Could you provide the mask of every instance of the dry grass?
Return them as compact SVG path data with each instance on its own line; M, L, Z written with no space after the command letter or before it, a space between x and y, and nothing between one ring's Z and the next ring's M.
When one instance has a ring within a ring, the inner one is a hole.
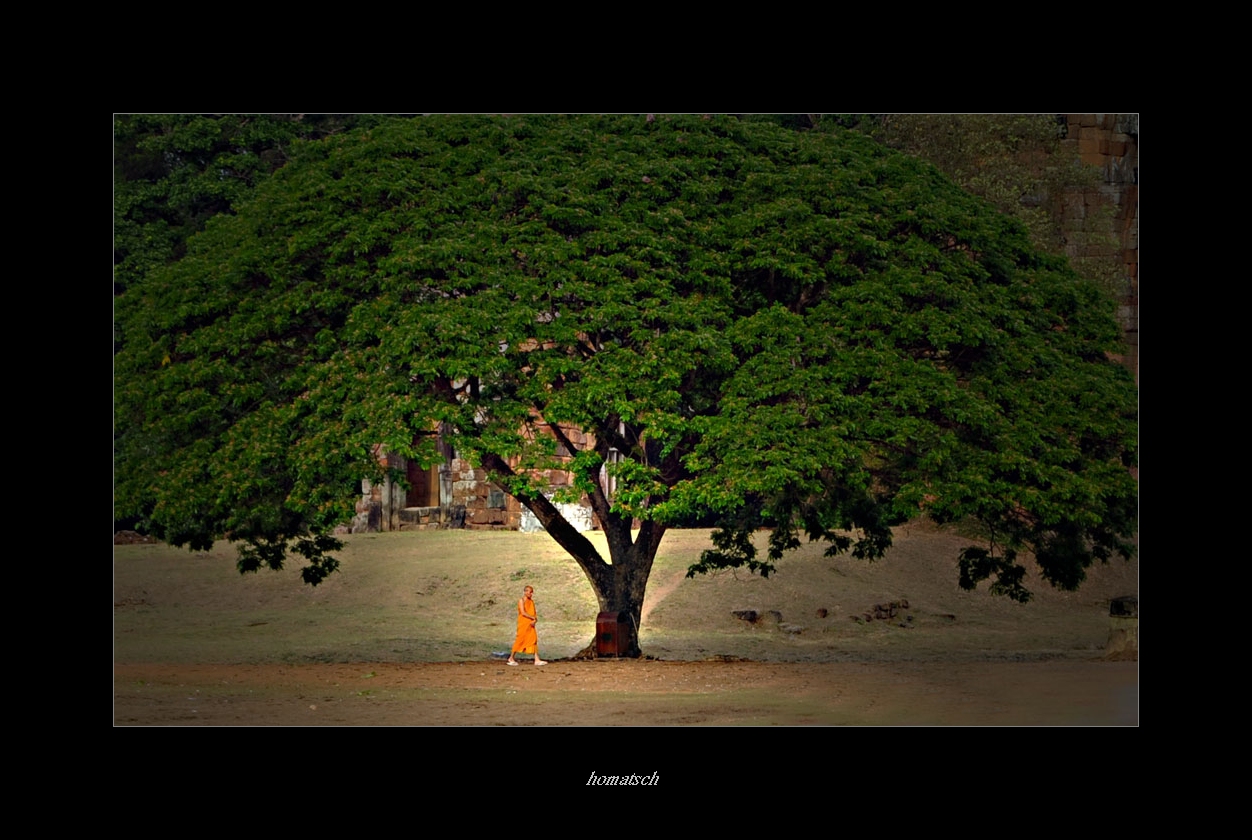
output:
M316 589L300 584L297 568L242 577L234 570L235 552L226 543L197 555L160 545L114 547L114 655L116 663L287 663L480 661L509 647L514 630L514 604L524 583L535 585L540 612L541 653L548 658L568 657L583 647L593 634L597 605L583 574L546 535L505 532L432 531L349 536L341 571ZM826 559L818 546L805 547L783 561L768 581L739 572L685 580L685 570L709 544L707 531L673 531L665 537L653 572L640 642L646 654L669 660L698 660L721 655L768 661L892 662L1033 660L1095 657L1108 636L1107 599L1138 592L1138 561L1096 568L1079 593L1058 593L1035 579L1036 600L1026 605L957 587L956 552L968 541L921 524L899 529L895 546L885 559L873 564L848 558ZM798 635L785 632L770 620L751 625L731 616L732 609L779 610L784 623L805 628ZM907 599L910 608L894 621L858 621L854 619L877 603Z

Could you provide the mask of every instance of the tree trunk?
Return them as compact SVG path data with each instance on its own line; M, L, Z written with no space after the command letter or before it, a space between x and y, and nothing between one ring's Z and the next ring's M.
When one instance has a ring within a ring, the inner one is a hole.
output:
M625 644L618 649L618 656L636 658L642 655L638 640L641 623L641 613L651 569L664 528L652 522L643 523L638 538L632 541L629 519L613 516L610 521L601 523L606 532L610 551L611 565L601 566L594 574L581 562L598 600L600 613L613 613L625 627L621 637ZM597 645L594 636L592 642L579 656L583 658L595 658Z
M547 498L537 493L514 493L515 497L533 513L551 537L569 553L585 573L597 597L600 612L625 613L630 630L628 644L618 655L634 658L643 655L638 644L642 606L653 561L666 527L652 521L643 521L638 537L632 540L632 519L613 512L601 491L592 496L592 503L607 538L611 562L606 562L588 539L570 524ZM498 456L488 455L483 458L483 466L502 475L513 475L512 469ZM594 635L590 645L575 658L595 658L596 640Z

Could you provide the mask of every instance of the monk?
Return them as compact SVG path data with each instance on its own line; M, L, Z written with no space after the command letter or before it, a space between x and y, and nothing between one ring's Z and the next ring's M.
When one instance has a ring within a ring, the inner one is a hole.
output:
M535 667L549 664L539 657L537 646L537 633L536 629L537 613L533 598L534 590L532 586L526 585L524 591L523 596L518 602L517 634L509 657L506 664L512 666L519 665L514 656L518 653L533 654Z

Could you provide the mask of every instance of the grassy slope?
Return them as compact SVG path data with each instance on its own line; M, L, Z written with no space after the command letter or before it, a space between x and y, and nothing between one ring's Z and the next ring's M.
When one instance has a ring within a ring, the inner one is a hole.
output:
M234 570L234 550L226 543L198 555L159 545L116 546L114 550L114 655L117 662L225 663L479 660L509 648L514 630L514 604L525 582L537 587L541 651L546 658L570 656L590 640L598 606L582 573L546 535L509 532L430 531L349 536L341 572L315 589L300 584L297 568L241 578ZM897 530L896 545L886 559L872 564L847 558L825 559L819 546L806 547L784 560L768 581L740 572L686 580L685 569L708 544L706 531L674 531L666 536L653 571L641 640L645 653L667 659L702 659L716 655L787 661L859 661L1021 659L1095 656L1108 636L1107 598L1137 592L1138 561L1096 568L1078 593L1059 593L1034 579L1035 600L1024 606L982 592L966 593L956 585L956 552L966 541L920 524ZM852 618L882 601L909 600L910 629L886 621L858 622ZM805 627L799 636L787 634L768 621L754 626L732 617L731 609L780 610L784 622Z

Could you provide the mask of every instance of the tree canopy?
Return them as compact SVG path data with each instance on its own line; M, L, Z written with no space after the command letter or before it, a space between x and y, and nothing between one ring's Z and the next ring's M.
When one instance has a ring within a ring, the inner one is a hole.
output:
M189 241L186 257L130 282L115 306L122 346L115 359L116 515L142 516L148 529L172 543L202 547L223 536L243 541L241 569L280 565L290 550L308 558L304 577L314 584L334 569L332 528L350 517L358 479L379 475L375 444L428 464L440 459L429 431L441 424L453 445L529 509L581 566L605 609L628 610L637 622L653 557L667 526L716 516L715 544L691 573L741 564L765 574L803 535L872 559L890 545L890 527L919 515L981 523L988 538L961 556L962 585L991 578L994 589L1025 600L1019 552L1031 550L1050 583L1074 588L1092 562L1128 552L1137 519L1135 389L1126 371L1106 358L1120 337L1107 299L1064 263L1031 249L1023 229L924 164L850 132L799 132L762 121L690 117L425 117L394 120L286 149L289 159L233 216L216 218ZM529 470L553 466L557 441L573 453L574 492L586 494L609 541L607 560L564 520ZM749 536L759 527L773 528L768 556L758 558ZM595 444L581 451L561 431L572 426L591 434ZM614 494L601 485L600 470L613 449Z

